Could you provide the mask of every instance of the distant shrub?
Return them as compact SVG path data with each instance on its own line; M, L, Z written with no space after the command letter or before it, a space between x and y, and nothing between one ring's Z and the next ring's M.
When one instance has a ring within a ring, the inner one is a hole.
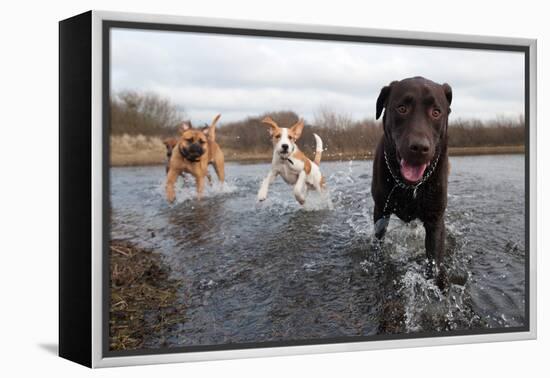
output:
M449 146L454 147L498 146L522 145L525 141L525 122L523 117L513 118L505 118L501 117L493 120L484 121L476 120L467 120L459 119L450 123L449 128Z
M127 134L134 135L138 134L147 135L168 135L174 133L179 125L184 120L184 113L168 100L154 93L140 93L132 91L122 91L113 95L110 102L111 112L111 135L118 135Z

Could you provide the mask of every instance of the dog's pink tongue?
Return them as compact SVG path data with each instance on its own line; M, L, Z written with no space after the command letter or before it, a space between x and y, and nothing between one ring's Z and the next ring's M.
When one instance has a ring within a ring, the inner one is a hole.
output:
M417 165L412 165L407 163L403 158L400 163L400 171L402 175L406 180L410 182L415 183L421 180L423 176L424 172L427 167L427 164Z

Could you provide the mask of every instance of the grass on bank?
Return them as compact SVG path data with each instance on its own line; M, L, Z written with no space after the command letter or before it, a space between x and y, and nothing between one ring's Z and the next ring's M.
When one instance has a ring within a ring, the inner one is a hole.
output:
M110 244L110 300L109 323L109 342L111 351L142 349L148 337L162 337L163 331L172 325L184 322L185 318L185 305L180 302L177 295L181 283L169 277L169 268L163 264L159 255L149 250L141 249L126 241L112 240Z

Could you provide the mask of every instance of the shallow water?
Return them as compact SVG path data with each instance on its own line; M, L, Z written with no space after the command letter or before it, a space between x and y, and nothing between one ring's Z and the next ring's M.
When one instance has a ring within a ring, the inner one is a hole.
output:
M268 199L260 204L256 203L256 193L269 168L268 164L243 165L231 163L226 165L227 184L222 188L216 185L207 189L205 199L196 202L193 179L178 180L177 203L168 206L164 197L164 167L111 168L112 238L127 239L160 252L176 277L184 282L180 298L187 306L186 322L163 329L146 341L146 347L206 345L229 343L281 341L397 333L406 333L522 326L524 321L525 255L524 157L520 155L505 156L452 157L449 184L449 203L446 215L448 267L469 274L465 286L453 285L443 294L424 274L424 229L420 223L405 224L392 217L385 241L380 249L372 239L371 161L322 162L322 170L327 179L329 194L323 197L310 191L304 208L294 200L291 189L279 177L270 188Z

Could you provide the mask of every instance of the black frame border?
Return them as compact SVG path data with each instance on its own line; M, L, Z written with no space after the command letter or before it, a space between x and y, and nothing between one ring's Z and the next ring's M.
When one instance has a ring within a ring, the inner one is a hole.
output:
M110 20L102 20L102 122L103 138L102 142L103 164L102 170L103 180L102 194L103 202L102 280L102 358L167 354L284 347L392 340L430 338L505 333L530 332L530 326L530 229L530 147L530 46L498 43L448 41L413 38L387 37L275 30L162 23L156 23ZM524 73L525 164L525 325L521 327L495 328L480 330L470 330L431 332L423 332L395 335L389 334L365 336L347 336L343 337L227 344L154 348L123 351L109 351L109 307L110 301L109 278L109 257L110 225L108 216L110 207L110 166L109 162L110 130L110 57L111 49L110 33L111 29L125 29L196 33L259 37L284 38L310 40L317 40L425 47L435 47L516 52L524 53ZM407 31L398 31L404 34Z
M59 292L59 331L58 335L59 347L59 356L88 367L92 367L92 270L91 266L92 248L92 237L91 233L92 221L92 179L91 175L92 159L92 100L91 96L92 80L92 12L88 11L59 22L59 199Z

